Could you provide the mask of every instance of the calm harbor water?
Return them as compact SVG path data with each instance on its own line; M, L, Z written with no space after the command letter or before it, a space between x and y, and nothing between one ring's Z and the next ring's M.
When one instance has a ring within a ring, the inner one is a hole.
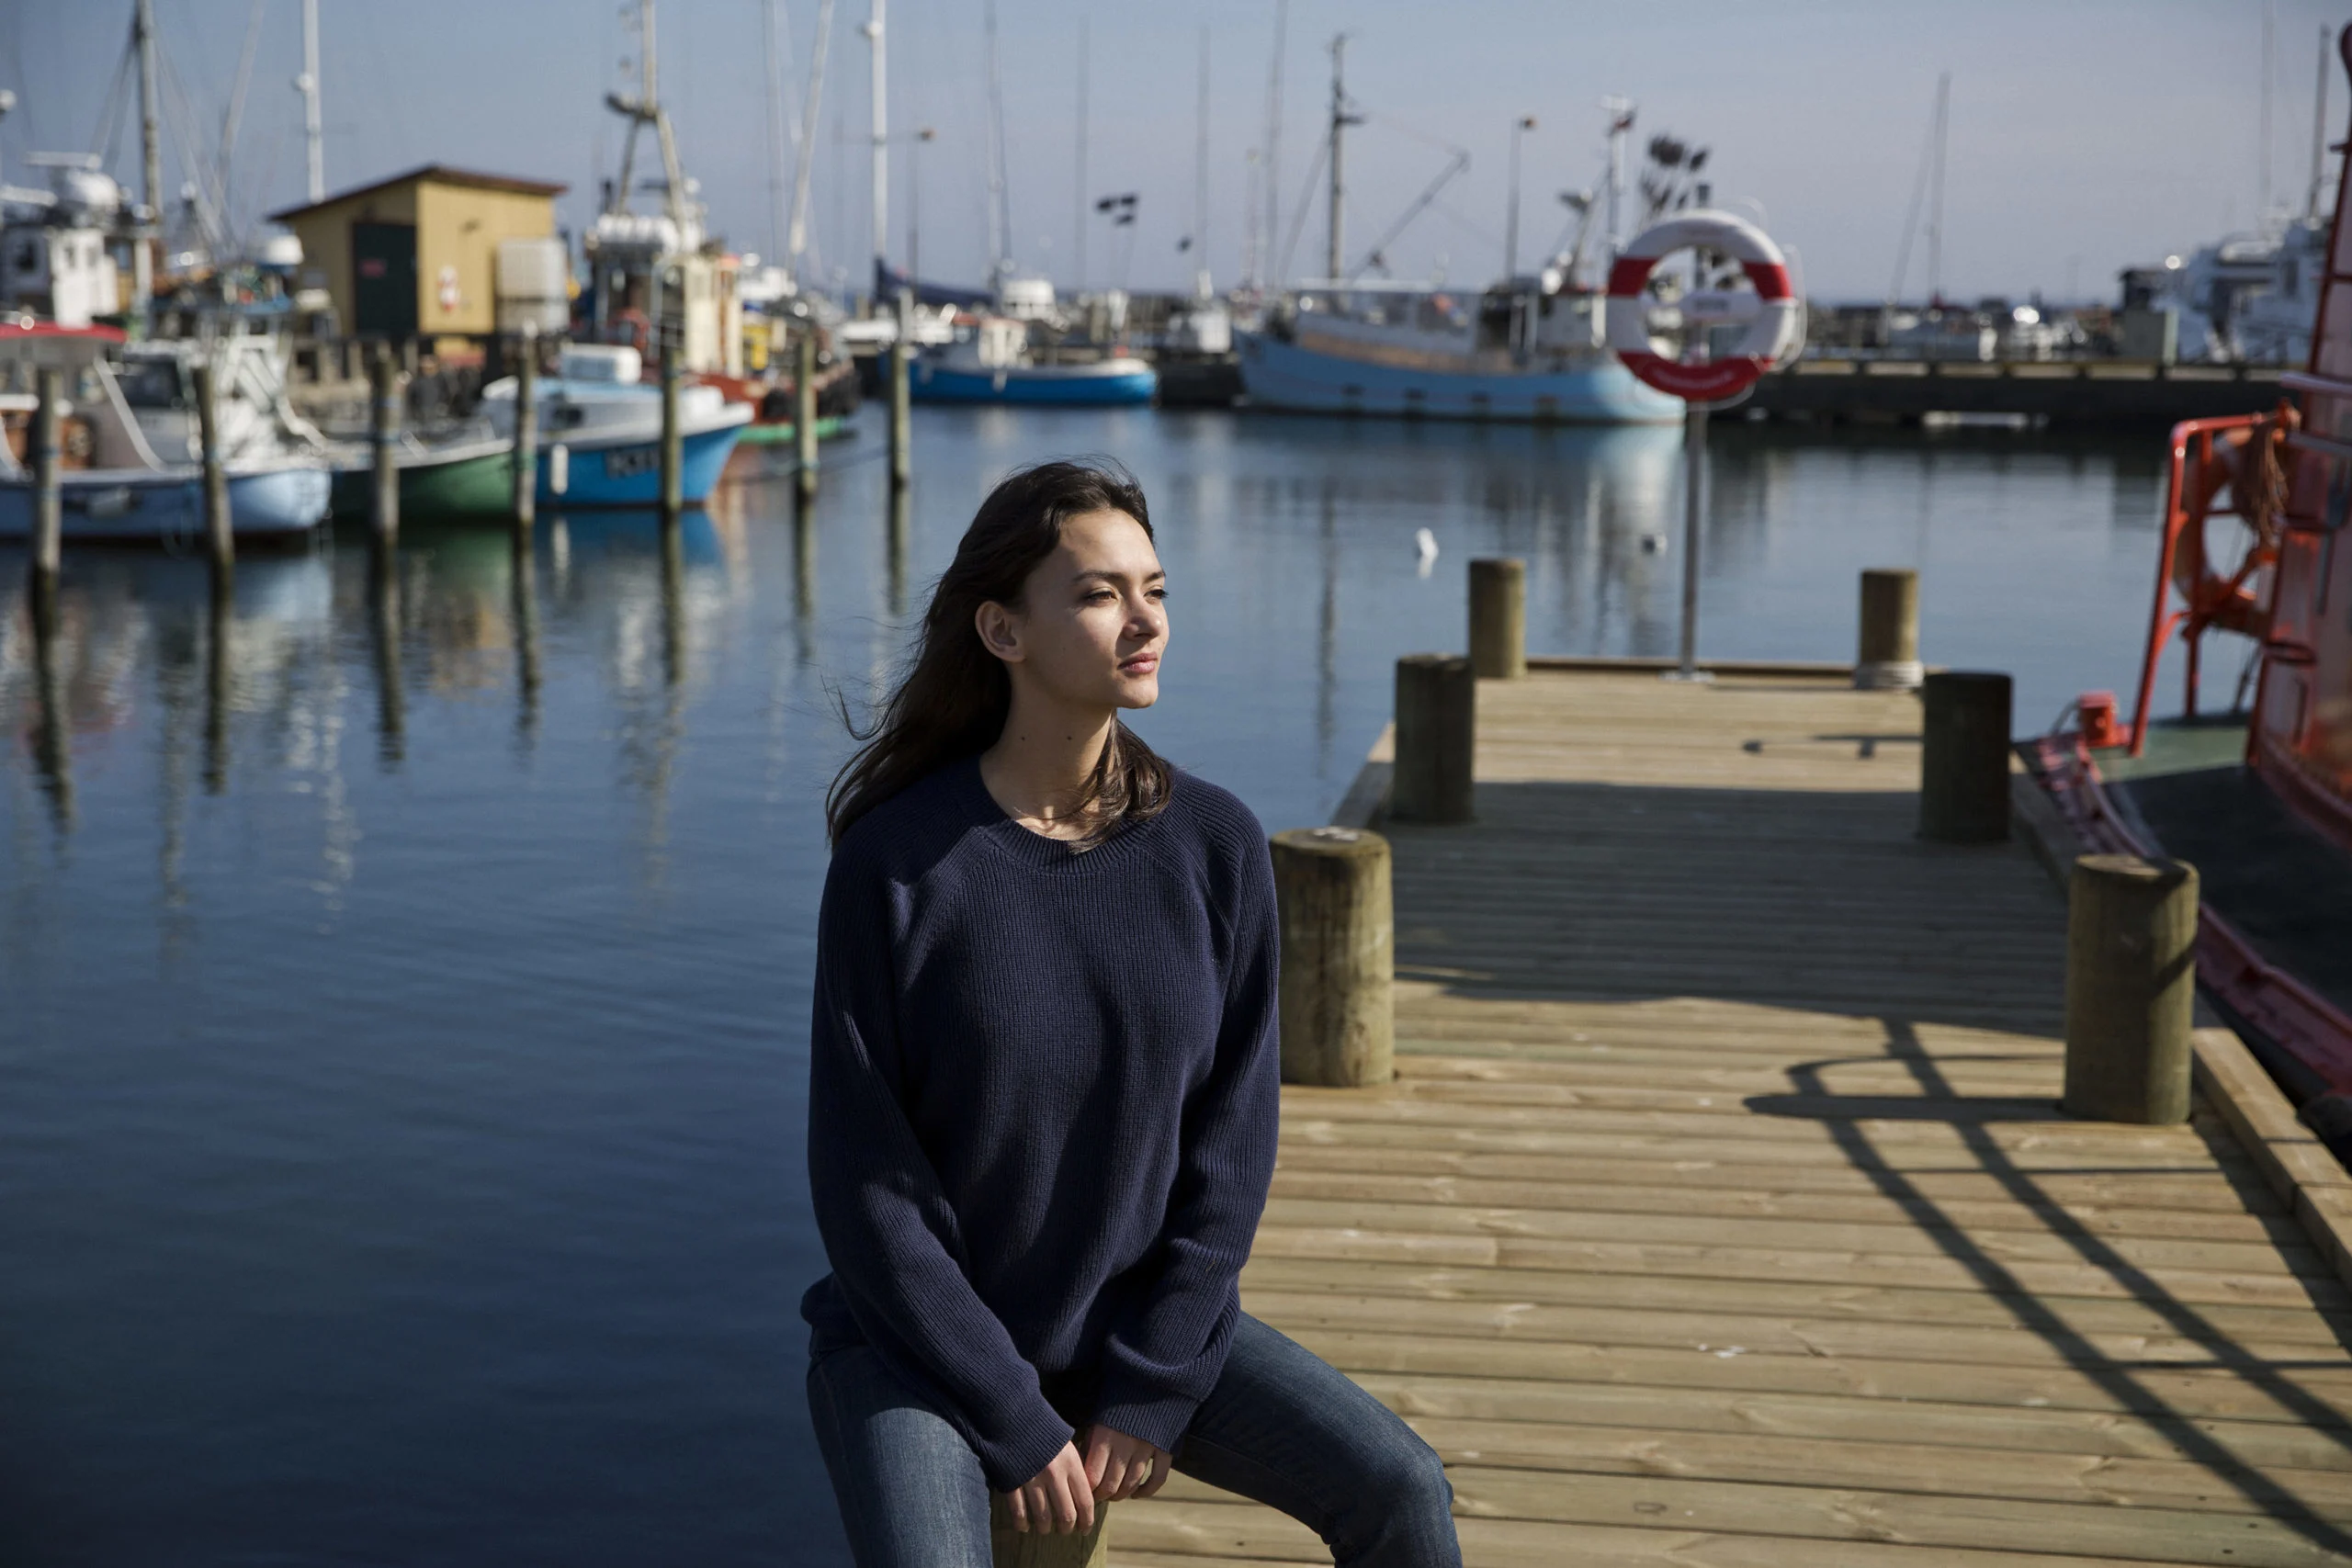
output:
M779 460L750 450L666 563L649 516L547 518L519 582L503 532L408 528L391 594L375 594L360 535L239 565L234 620L216 642L201 565L154 554L70 553L55 659L35 659L16 555L0 558L0 1562L42 1564L848 1562L804 1409L798 1292L826 1268L805 1203L805 1028L825 783L848 746L832 703L869 691L989 481L1041 456L1114 453L1146 481L1173 592L1163 701L1136 726L1170 757L1238 790L1272 829L1323 820L1385 716L1396 655L1464 644L1464 563L1480 553L1527 557L1533 650L1670 653L1679 592L1679 434L1363 424L1211 413L918 410L919 485L894 527L871 409L800 524ZM1720 655L1850 658L1860 568L1921 567L1928 659L2017 673L2018 729L2039 729L2080 688L2130 685L2154 574L2159 439L2076 445L2009 433L1834 437L1718 425L1701 647ZM1413 539L1426 526L1441 551L1424 576Z

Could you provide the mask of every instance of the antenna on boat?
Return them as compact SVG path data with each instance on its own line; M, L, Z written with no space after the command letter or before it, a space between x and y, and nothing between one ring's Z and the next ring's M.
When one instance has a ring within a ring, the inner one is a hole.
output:
M888 130L885 12L887 0L870 0L869 19L864 29L869 42L871 67L872 172L873 289L877 297L887 275L888 225Z

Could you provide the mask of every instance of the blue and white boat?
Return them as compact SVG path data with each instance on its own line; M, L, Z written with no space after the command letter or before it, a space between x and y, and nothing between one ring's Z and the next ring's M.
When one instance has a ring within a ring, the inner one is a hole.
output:
M539 505L550 507L650 507L660 504L661 391L641 382L641 356L630 346L570 344L561 352L558 376L537 381ZM691 506L705 502L755 410L749 404L729 402L716 386L684 385L677 394L684 446L683 500ZM500 438L513 439L515 382L507 377L483 388L481 409Z
M1298 412L1549 423L1659 423L1680 421L1684 404L1639 382L1601 344L1602 297L1553 287L1551 276L1522 278L1470 297L1428 284L1359 283L1301 289L1264 329L1237 333L1240 373L1250 407Z
M239 538L297 536L317 527L326 517L332 481L322 440L284 402L281 345L267 338L230 336L208 343L167 342L130 346L119 366L93 354L77 358L63 417L67 445L82 463L60 474L62 540L194 546L204 537L203 499L191 369L209 355L216 370L217 415L233 532ZM30 470L0 442L0 539L28 539L33 531L34 496ZM28 418L38 406L33 394L0 395L0 410L15 419Z
M1157 371L1142 359L1123 355L1076 363L1035 363L1028 348L1028 321L1011 317L983 316L954 343L921 353L910 368L910 391L915 400L936 402L1014 404L1040 406L1095 406L1149 404L1158 389Z

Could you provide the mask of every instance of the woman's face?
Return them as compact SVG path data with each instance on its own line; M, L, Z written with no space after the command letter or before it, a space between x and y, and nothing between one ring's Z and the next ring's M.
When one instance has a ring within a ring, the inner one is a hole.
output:
M1016 682L1030 683L1055 701L1076 707L1143 708L1157 700L1159 662L1168 637L1163 571L1149 536L1138 523L1120 511L1103 510L1079 514L1064 523L1058 546L1028 575L1018 609L989 602L979 608L975 623L985 646L1011 667Z

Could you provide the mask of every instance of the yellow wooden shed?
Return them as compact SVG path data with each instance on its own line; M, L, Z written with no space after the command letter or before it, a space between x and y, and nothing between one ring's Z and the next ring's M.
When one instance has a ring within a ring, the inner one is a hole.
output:
M431 165L269 215L300 239L306 265L322 276L343 330L347 335L397 340L488 335L497 330L497 263L501 241L555 238L554 198L568 187L559 184Z

